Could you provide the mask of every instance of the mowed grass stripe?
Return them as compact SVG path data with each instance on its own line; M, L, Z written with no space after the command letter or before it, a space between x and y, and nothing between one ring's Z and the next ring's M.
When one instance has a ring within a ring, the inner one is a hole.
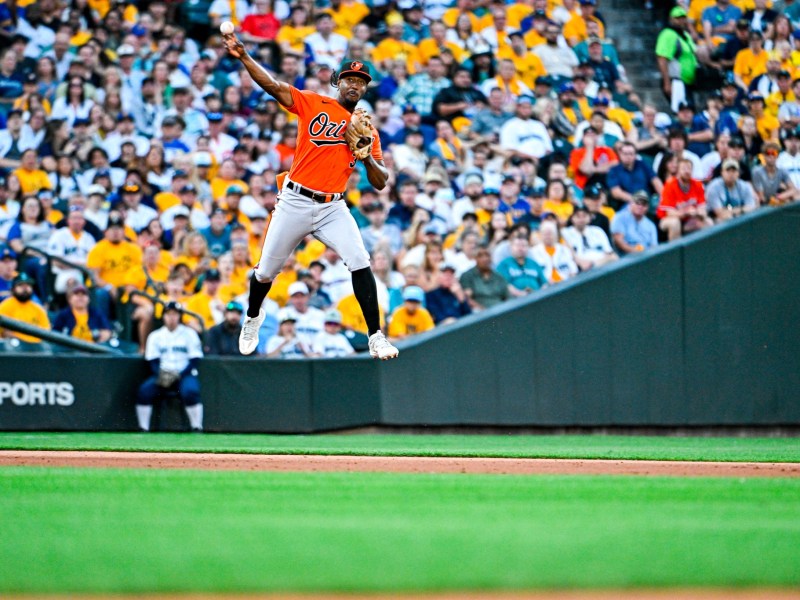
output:
M338 434L316 435L209 434L43 433L0 433L0 449L186 452L400 456L437 456L656 460L774 462L800 462L800 438L749 438L574 435L422 435L390 434L346 435Z
M800 578L800 481L784 479L700 479L605 477L530 477L466 475L294 474L139 470L0 468L0 566L0 592L182 592L319 591L524 590L538 588L604 588L682 586L796 586Z

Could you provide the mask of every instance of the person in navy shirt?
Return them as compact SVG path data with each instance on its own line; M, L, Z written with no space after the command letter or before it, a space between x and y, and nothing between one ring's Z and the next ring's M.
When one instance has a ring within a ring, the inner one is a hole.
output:
M461 317L471 313L471 309L466 294L455 276L455 268L452 264L444 263L440 268L438 279L438 286L425 294L425 305L437 325L447 324L456 320Z
M609 170L606 181L610 192L612 207L616 209L631 202L635 193L641 191L645 192L648 196L653 193L660 194L663 188L663 184L646 162L637 158L635 145L629 142L623 142L619 148L619 156L620 162Z

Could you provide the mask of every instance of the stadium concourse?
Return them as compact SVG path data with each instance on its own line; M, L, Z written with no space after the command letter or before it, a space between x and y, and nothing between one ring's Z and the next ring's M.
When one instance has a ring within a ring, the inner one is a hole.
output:
M299 88L333 97L331 75L346 56L367 66L374 79L361 105L372 113L390 175L385 189L372 189L360 162L343 193L372 258L385 332L394 341L561 282L753 210L796 201L800 189L799 13L794 2L754 0L700 0L664 7L663 18L646 2L639 21L665 23L651 56L662 77L663 98L640 98L605 29L614 8L596 0L402 0L396 1L303 0L89 1L0 2L3 49L0 65L0 314L92 342L127 342L132 351L142 349L168 301L180 302L186 323L204 334L206 354L236 354L237 321L247 303L248 279L277 199L277 176L291 167L297 130L294 116L261 90L223 45L218 26L228 20L259 62L279 79ZM342 259L311 236L297 248L270 291L257 354L287 358L350 353L347 343L328 343L343 330L355 346L367 329ZM39 338L7 330L24 343L13 348L36 350Z

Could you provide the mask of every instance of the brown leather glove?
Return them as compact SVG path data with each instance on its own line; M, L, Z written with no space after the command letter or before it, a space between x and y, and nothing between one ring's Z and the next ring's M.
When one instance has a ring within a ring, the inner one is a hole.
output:
M350 121L345 132L345 139L355 158L363 161L370 154L373 141L371 120L371 116L363 109L356 109L353 113Z

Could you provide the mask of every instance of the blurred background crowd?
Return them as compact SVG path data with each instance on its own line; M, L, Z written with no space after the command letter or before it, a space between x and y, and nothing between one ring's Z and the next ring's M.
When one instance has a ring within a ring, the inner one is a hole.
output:
M800 186L800 0L692 0L690 4L638 6L643 18L663 22L651 59L657 65L663 97L641 98L630 82L596 0L294 0L135 0L0 0L0 314L87 340L140 350L169 300L182 303L184 322L203 334L207 354L234 354L250 270L255 263L277 198L276 175L291 167L297 124L225 51L217 27L228 19L256 59L279 79L303 89L335 97L330 78L345 56L368 65L374 80L361 104L373 115L390 175L386 189L374 191L362 170L355 170L344 195L373 259L385 329L395 341L531 293L758 208L796 200ZM308 237L289 260L270 291L258 354L270 357L340 356L365 347L366 329L345 264L319 241ZM5 329L3 334L34 345L39 338Z

